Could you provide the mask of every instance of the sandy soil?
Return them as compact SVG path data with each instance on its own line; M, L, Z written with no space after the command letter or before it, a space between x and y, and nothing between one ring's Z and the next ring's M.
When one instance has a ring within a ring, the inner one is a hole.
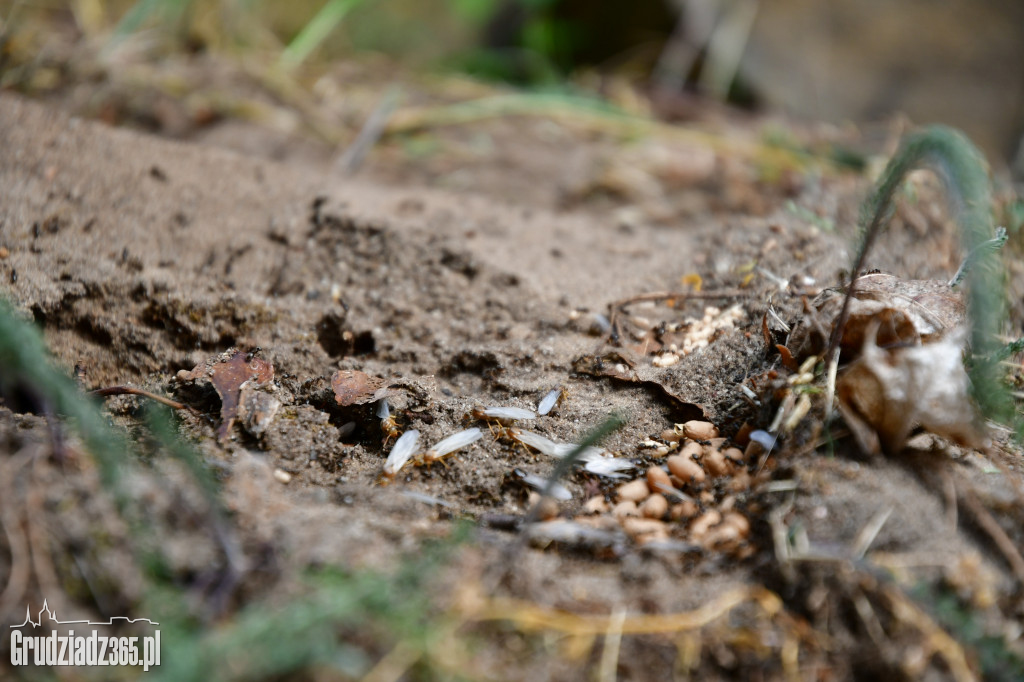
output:
M693 673L703 679L858 678L872 674L953 680L957 665L893 606L916 586L952 590L986 617L1000 637L1024 614L1013 569L976 518L957 518L956 492L966 485L995 513L1010 542L1023 543L1019 480L996 471L987 457L926 439L900 460L860 457L843 438L834 457L799 430L762 468L755 456L693 490L694 512L664 523L665 539L648 545L605 513L602 542L545 538L510 554L518 535L502 528L526 512L528 491L515 472L549 475L554 461L491 432L441 465L406 467L389 485L380 475L388 449L373 404L342 406L334 400L329 377L340 368L383 378L399 430L418 429L426 445L474 424L471 409L495 405L533 409L550 388L565 388L564 401L528 427L560 442L577 442L615 410L627 421L603 446L635 464L630 480L666 458L643 443L690 419L708 419L743 449L742 424L764 428L774 412L744 400L741 383L768 396L778 357L767 354L760 326L769 304L788 322L802 315L801 294L840 282L866 181L854 174L818 170L765 182L746 160L694 144L677 146L677 166L655 165L656 142L616 145L524 119L487 123L507 166L466 160L460 188L431 189L428 173L375 157L360 180L333 173L328 158L270 161L265 147L237 153L226 128L197 144L174 142L74 118L7 94L0 102L0 291L41 325L56 360L70 372L78 365L87 389L130 383L186 402L205 414L180 413L180 424L221 478L247 573L227 600L228 610L257 595L294 590L296 575L309 566L386 567L427 539L445 537L457 518L473 522L475 539L454 553L436 591L438 604L453 603L466 587L578 613L677 613L715 603L735 590L764 586L780 596L784 616L767 617L754 598L700 634L696 659L683 660L681 635L624 636L617 669L620 679L651 679ZM139 588L113 549L97 550L94 527L110 510L87 496L96 474L84 459L70 467L41 463L21 495L43 486L52 547L79 547L118 588L93 587L93 597L65 597L67 611L92 612L131 604ZM647 292L681 290L699 274L703 293L733 295L629 307L654 325L704 316L706 306L739 307L738 323L674 365L656 368L631 336L615 345L600 330L612 302ZM228 441L217 441L219 399L208 385L174 378L231 348L259 348L277 372L270 395L281 407L265 430L235 424ZM925 179L920 203L907 207L871 264L910 277L942 276L957 265L954 231ZM466 676L509 679L591 679L601 647L580 659L555 653L515 629L477 623L467 628L481 643ZM175 570L186 584L225 560L195 515L183 514L173 467L150 461L137 476L135 492L150 500ZM45 419L0 407L0 451L14 455L49 443ZM564 481L573 498L558 505L563 519L582 518L589 498L614 499L618 481L577 472ZM692 525L712 513L740 514L750 527L734 542L701 542ZM779 527L806 534L815 560L780 562L772 535ZM140 397L107 400L112 420L138 434ZM865 560L852 557L850 549L879 511L889 512ZM635 382L597 375L594 358L634 364ZM73 569L57 565L57 584L81 583ZM738 641L745 626L763 634L757 647ZM785 648L794 636L801 655L795 667ZM21 598L2 614L5 623L24 607ZM12 569L6 554L0 558L0 576Z

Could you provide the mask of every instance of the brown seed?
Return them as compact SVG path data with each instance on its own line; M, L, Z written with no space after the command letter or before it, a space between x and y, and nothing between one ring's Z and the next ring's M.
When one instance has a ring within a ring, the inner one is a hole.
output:
M696 539L700 539L714 526L720 523L722 519L721 514L715 510L709 510L694 520L690 527L691 535Z
M683 424L683 432L686 437L696 440L708 440L719 436L719 431L711 422L692 420Z
M741 533L734 525L723 523L709 530L701 539L701 544L707 548L712 548L723 544L734 543L741 539Z
M647 518L624 518L622 521L622 526L626 533L638 541L642 538L647 541L658 539L667 539L668 535L667 528L665 524L659 520Z
M623 518L629 516L635 517L639 516L639 511L635 502L630 500L629 500L618 503L611 510L612 515L618 518Z
M9 250L5 247L0 247L0 260L6 259L9 255L10 254Z
M661 436L662 440L669 442L677 442L682 439L683 436L681 432L673 429L667 429L662 431Z
M688 441L681 449L679 454L683 456L692 458L698 460L702 457L706 447L695 441Z
M722 449L722 446L729 440L724 437L717 437L715 438L708 439L708 444L712 447L718 449Z
M617 500L621 502L626 501L640 502L648 497L650 493L646 480L642 479L636 479L620 486L617 490Z
M592 497L586 501L583 508L586 513L591 514L599 514L607 512L609 508L608 504L601 494L596 496Z
M695 502L689 501L685 501L674 505L673 505L670 511L670 517L674 520L678 521L678 520L691 518L697 514L699 510Z
M705 479L705 473L698 463L688 456L682 455L674 455L667 458L667 464L670 471L685 483L702 483Z
M668 511L669 506L666 498L660 494L656 493L648 497L640 507L640 512L644 517L657 519L661 519Z
M750 528L749 520L744 516L737 512L733 512L726 515L723 524L728 524L736 528L741 536L745 537L749 534Z
M735 491L744 491L749 489L752 484L752 479L749 473L744 468L734 474L730 482L730 490Z
M539 520L550 520L556 518L559 513L559 509L557 501L550 497L541 497L536 491L531 491L528 497L528 507L532 508L536 507Z
M750 439L744 451L744 459L749 462L757 460L765 451L765 448L758 442Z
M736 463L744 462L744 455L743 451L736 447L731 447L723 450L723 455L728 459Z
M723 476L729 473L730 467L728 462L720 451L716 449L710 448L705 453L702 462L708 473L716 477Z
M753 426L746 422L743 423L733 440L739 447L745 447L750 441L749 434L755 430Z
M653 492L666 491L670 490L672 486L671 480L668 474L660 467L656 466L652 466L647 471L646 476L648 488Z

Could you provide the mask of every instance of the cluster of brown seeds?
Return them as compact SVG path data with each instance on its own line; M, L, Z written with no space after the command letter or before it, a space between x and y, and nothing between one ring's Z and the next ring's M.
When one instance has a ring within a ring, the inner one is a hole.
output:
M582 510L591 517L579 516L577 521L603 527L616 523L638 544L682 540L709 549L730 549L742 552L751 527L746 517L735 509L736 499L735 493L750 488L750 477L746 468L744 451L727 445L727 439L720 437L717 428L709 422L691 421L661 433L662 445L657 445L667 457L664 465L649 467L644 476L620 485L610 502L600 495L587 500ZM725 490L725 496L719 500L715 490ZM717 485L727 478L729 482L723 486Z

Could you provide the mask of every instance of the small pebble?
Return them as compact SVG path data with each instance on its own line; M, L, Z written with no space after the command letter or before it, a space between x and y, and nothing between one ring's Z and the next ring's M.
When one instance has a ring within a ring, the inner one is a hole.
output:
M10 254L9 250L5 247L0 247L0 260L2 260L8 258Z
M686 437L696 440L709 440L719 436L719 431L712 423L704 421L692 420L683 424L683 432Z
M685 483L702 483L705 479L705 473L698 463L688 456L680 454L668 457L667 461L668 467L671 472Z
M274 478L281 483L285 484L289 483L292 479L292 475L289 473L281 469L275 469L273 473Z
M655 519L661 519L668 512L669 506L667 499L661 493L655 493L646 499L640 507L640 512L642 516Z
M617 497L618 501L626 501L641 502L651 494L645 479L637 479L622 485L617 489Z

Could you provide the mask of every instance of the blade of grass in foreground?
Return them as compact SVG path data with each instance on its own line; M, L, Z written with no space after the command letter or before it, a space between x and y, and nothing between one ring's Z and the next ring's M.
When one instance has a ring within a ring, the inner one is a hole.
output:
M364 0L329 0L282 52L278 64L285 69L293 69L302 63L327 37L342 21L349 12Z
M53 410L70 418L99 467L104 487L113 492L120 507L124 501L119 492L120 466L128 449L125 439L109 427L95 404L80 393L72 379L54 367L41 334L32 323L21 319L7 301L0 297L0 392L10 392L18 387L31 393L34 397Z

